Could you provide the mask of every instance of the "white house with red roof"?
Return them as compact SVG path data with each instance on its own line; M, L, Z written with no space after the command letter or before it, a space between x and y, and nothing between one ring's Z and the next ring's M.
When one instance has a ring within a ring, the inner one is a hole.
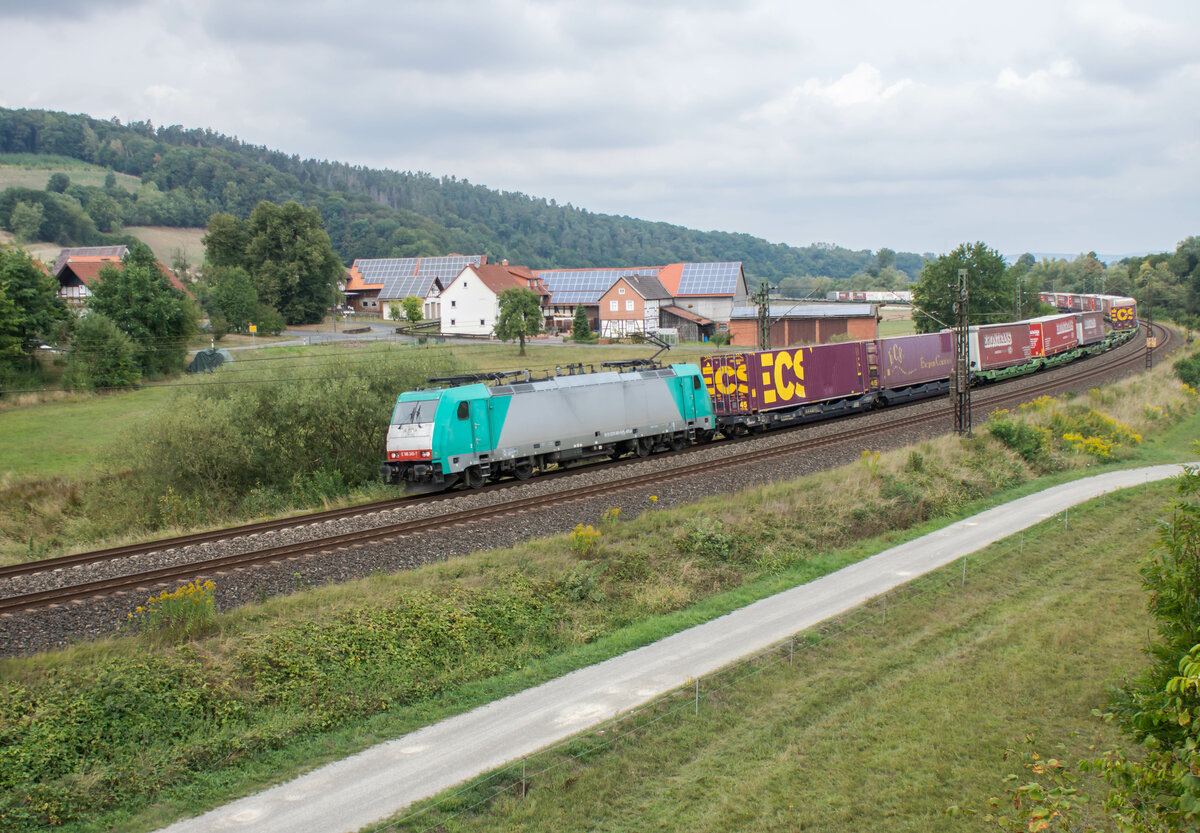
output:
M440 295L440 331L447 334L478 335L491 335L499 315L499 296L502 291L512 288L530 289L539 296L544 311L548 306L550 294L540 279L526 267L510 265L505 261L500 264L466 266Z

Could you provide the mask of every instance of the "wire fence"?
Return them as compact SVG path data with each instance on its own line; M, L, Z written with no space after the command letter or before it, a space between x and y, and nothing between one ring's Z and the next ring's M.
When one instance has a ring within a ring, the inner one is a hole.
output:
M991 548L992 555L984 556L978 552L913 579L849 611L711 673L693 679L685 685L563 741L544 748L471 781L397 819L372 828L377 833L403 829L421 833L434 830L447 821L457 819L507 794L522 798L528 793L529 783L589 757L669 719L689 713L699 717L703 703L773 669L796 664L796 658L831 640L875 625L886 627L890 609L894 617L896 608L942 594L964 591L967 585L969 562L977 572L1013 555L1023 555L1025 529L1014 535L1016 547ZM1042 579L1028 574L1023 582L1013 576L1007 583L1007 595L1013 595ZM1045 520L1063 524L1064 531L1070 528L1070 509ZM423 828L413 825L432 811L439 811L439 819ZM1100 495L1101 506L1105 505L1107 494Z

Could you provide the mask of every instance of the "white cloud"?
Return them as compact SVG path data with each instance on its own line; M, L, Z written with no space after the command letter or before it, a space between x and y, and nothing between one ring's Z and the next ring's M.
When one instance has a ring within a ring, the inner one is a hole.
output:
M923 0L898 5L859 0L817 5L780 0L592 3L584 0L298 1L288 11L228 0L107 6L101 16L75 0L58 0L28 11L0 0L6 47L0 54L6 103L214 129L299 155L446 174L602 211L754 234L796 244L821 239L858 247L939 250L976 238L1006 250L1111 250L1167 247L1200 225L1195 198L1200 62L1188 45L1200 41L1200 11L1192 0L1151 0L1137 5L1106 0L1011 0L1002 7ZM61 43L105 43L109 48L46 53L47 24Z

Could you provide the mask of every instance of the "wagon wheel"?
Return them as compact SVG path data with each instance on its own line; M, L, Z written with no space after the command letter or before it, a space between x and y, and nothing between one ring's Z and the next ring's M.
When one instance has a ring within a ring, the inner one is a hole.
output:
M653 445L653 440L647 438L643 438L636 441L635 450L637 457L642 458L648 457L650 455Z
M670 441L670 448L675 451L681 450L687 445L687 441L685 435L674 435Z
M515 477L519 480L527 480L532 476L534 469L532 462L528 460L522 460L515 465L514 472Z
M486 480L478 466L471 466L464 471L464 479L468 488L477 489L482 488L485 484Z

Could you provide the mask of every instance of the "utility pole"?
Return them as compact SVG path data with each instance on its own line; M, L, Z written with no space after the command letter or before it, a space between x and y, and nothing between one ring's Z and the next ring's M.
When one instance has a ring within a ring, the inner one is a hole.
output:
M1147 271L1146 292L1146 314L1147 328L1146 351L1146 368L1151 370L1153 359L1153 351L1157 345L1157 340L1153 335L1152 318L1153 310L1151 290L1151 273Z
M1022 319L1022 311L1020 285L1021 285L1021 276L1017 275L1015 279L1016 286L1015 297L1015 314L1014 321L1018 321Z
M971 436L971 411L969 365L969 333L967 268L959 268L958 273L958 295L953 307L956 317L956 357L954 374L952 380L952 392L954 399L955 432L960 435Z
M769 284L764 279L754 297L758 308L758 338L760 350L771 350L771 326L769 302Z

